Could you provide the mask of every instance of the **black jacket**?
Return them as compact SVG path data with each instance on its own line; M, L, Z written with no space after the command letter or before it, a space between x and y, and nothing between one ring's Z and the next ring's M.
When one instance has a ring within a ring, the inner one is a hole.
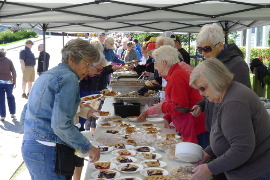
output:
M100 91L106 88L108 84L108 75L112 73L113 71L112 66L110 65L105 67L104 67L101 73L100 74L90 78L87 78L87 77L80 81L79 85L81 90L85 91L86 92L96 91Z
M49 66L50 55L46 52L42 51L42 53L41 51L38 59L38 65L37 72L42 72L40 73L47 71ZM46 58L45 65L45 69L44 66L44 54L45 53Z

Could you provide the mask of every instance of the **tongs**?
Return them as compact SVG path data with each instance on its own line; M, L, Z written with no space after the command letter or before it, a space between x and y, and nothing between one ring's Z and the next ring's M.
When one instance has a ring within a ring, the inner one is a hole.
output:
M186 113L191 112L195 109L191 109L187 107L175 107L173 108L183 113Z
M143 82L144 78L143 72L138 78L139 82Z

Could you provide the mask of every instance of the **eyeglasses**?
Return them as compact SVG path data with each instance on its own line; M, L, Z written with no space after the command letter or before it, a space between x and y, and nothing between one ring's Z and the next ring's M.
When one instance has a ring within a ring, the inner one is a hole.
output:
M199 47L198 45L197 49L199 53L202 53L203 50L205 53L209 53L213 51L211 50L216 47L220 42L218 42L218 43L213 46L214 47L209 46Z
M91 67L89 68L93 67L93 64L88 62L84 60L83 61L85 62L85 66L87 67Z
M204 92L207 88L207 85L203 85L205 86L201 86L197 88L200 92Z

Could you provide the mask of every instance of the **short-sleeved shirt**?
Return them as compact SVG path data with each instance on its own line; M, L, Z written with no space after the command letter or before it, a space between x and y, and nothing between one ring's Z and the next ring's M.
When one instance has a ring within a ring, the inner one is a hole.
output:
M31 51L26 45L25 48L25 49L20 52L20 59L24 60L26 66L34 66L36 65L36 61L34 55Z

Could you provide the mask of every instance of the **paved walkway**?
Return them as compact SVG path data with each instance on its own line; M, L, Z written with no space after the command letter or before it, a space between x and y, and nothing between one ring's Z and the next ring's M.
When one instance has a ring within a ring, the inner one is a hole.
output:
M22 75L20 67L19 56L20 50L24 48L24 41L3 47L7 50L7 57L12 60L16 70L17 76L17 82L16 87L13 92L16 102L16 110L17 120L11 118L8 110L7 101L6 103L7 111L7 115L6 120L0 123L0 158L1 180L9 180L13 176L12 180L29 180L31 179L29 174L23 163L23 160L21 156L21 145L23 134L23 128L19 122L19 118L24 105L27 103L27 100L21 97L22 93L21 87L22 81ZM52 36L47 36L46 43L46 51L51 55L50 64L50 68L55 66L61 62L61 50L63 46L63 41L62 37ZM39 38L33 38L34 46L32 47L32 51L35 55L35 58L39 56L38 48L37 48L39 44L43 43L41 35ZM66 43L69 39L65 39ZM36 74L36 79L38 76ZM15 174L17 170L17 174L13 175Z

